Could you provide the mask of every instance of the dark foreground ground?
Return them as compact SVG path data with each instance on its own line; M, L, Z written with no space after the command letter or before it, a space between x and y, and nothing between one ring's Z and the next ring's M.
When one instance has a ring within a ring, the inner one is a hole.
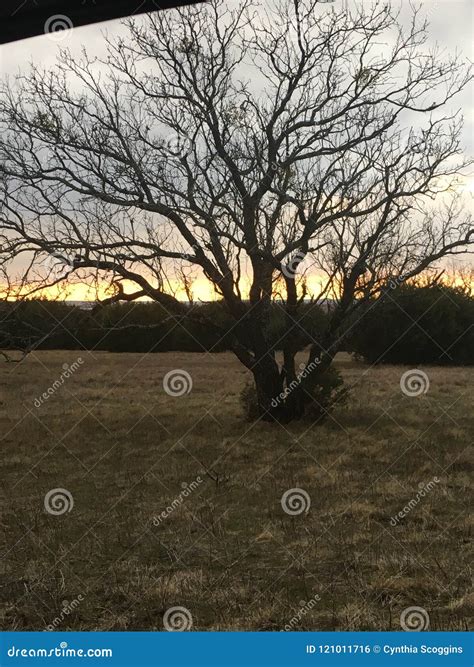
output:
M20 365L0 363L1 498L0 533L0 616L2 629L150 630L182 624L200 630L280 630L368 630L399 629L411 606L423 609L413 617L432 630L464 630L470 626L474 603L470 590L469 447L474 429L473 393L474 371L462 368L425 368L430 389L420 396L408 397L400 390L401 367L368 368L342 356L337 362L348 382L354 385L347 403L320 427L307 422L283 426L245 422L238 398L248 377L231 355L80 353L58 351L33 354ZM192 376L192 390L179 397L164 392L163 375L174 369L183 369Z

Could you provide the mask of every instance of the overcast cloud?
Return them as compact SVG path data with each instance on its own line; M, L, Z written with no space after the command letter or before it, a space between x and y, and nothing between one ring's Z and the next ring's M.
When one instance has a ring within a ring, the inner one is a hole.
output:
M39 36L2 46L0 63L2 74L13 75L25 69L30 61L48 68L53 66L60 47L66 47L76 54L84 47L89 53L100 55L104 53L105 47L103 36L106 31L110 37L126 32L119 19L93 25L76 28L64 35L64 39L57 41L61 34ZM469 59L474 60L473 32L474 22L474 7L473 0L421 0L419 4L430 21L429 36L433 45L437 42L449 51L457 50ZM462 109L465 119L464 142L467 153L472 154L474 147L474 95L472 86L455 99L455 106ZM391 2L393 6L401 6L403 19L407 20L410 14L410 3L406 0L402 2L398 1ZM349 8L362 0L335 0L335 7L341 3L346 4Z
M76 28L64 34L44 35L6 45L0 49L0 70L2 75L12 76L27 69L29 62L48 68L53 67L60 49L66 47L78 55L83 47L88 53L99 56L104 55L106 47L104 37L105 32L111 38L128 32L118 19L93 25ZM474 16L474 7L473 0L422 0L419 5L430 21L429 40L431 45L439 44L449 52L457 51L465 57L474 60L473 34ZM465 153L471 156L474 152L474 98L472 86L454 99L451 105L452 110L462 109L465 120L463 141ZM401 22L408 21L411 14L410 3L406 0L395 0L391 3L394 7L401 6ZM345 3L349 8L362 0L335 0L335 6ZM416 113L404 118L407 124L416 123Z

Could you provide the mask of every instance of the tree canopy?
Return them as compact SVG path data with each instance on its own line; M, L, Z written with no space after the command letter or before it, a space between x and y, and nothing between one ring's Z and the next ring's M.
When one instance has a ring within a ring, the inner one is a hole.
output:
M111 300L132 300L145 296L156 300L174 317L184 309L172 291L176 278L197 271L211 282L234 321L232 349L254 375L260 416L281 420L301 415L344 340L348 318L364 303L385 293L388 281L406 282L448 256L464 253L474 240L473 222L456 195L456 181L469 165L461 144L462 117L451 102L471 79L471 70L462 59L427 44L427 25L416 9L407 24L385 1L342 13L316 0L241 1L238 5L214 0L203 5L187 7L126 21L126 36L109 39L106 57L61 51L56 66L48 72L37 66L3 86L0 105L1 259L6 273L11 260L28 257L23 283L35 287L88 275L110 283L115 291ZM294 363L298 345L298 310L307 295L304 270L317 274L321 287L315 298L334 300L327 330L311 344L306 373L298 374ZM268 334L270 303L276 299L285 313L286 328L282 338L283 362L279 364ZM38 263L45 255L62 257L59 275L55 264L38 272ZM275 407L275 399L293 387Z

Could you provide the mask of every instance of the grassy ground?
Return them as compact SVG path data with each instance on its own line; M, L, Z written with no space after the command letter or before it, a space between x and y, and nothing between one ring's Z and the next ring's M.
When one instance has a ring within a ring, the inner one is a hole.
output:
M2 629L41 629L52 625L58 629L163 629L163 618L170 607L185 607L195 629L279 630L289 625L297 630L400 629L400 613L411 606L424 608L432 630L461 630L469 627L474 603L470 594L468 494L468 444L474 430L473 394L474 370L425 368L431 383L428 393L415 397L404 396L399 385L403 367L367 368L342 355L337 362L346 379L355 385L346 406L340 406L322 426L299 422L284 427L244 421L238 397L248 377L231 355L80 353L84 363L37 408L35 402L79 355L73 352L44 352L29 356L21 365L0 363L1 497L0 621ZM193 378L193 391L180 397L167 396L162 385L165 372L184 368ZM74 504L70 511L56 516L45 511L44 495L56 487L70 491ZM302 488L310 499L310 508L295 516L283 511L281 496L292 488ZM414 498L406 517L392 520Z

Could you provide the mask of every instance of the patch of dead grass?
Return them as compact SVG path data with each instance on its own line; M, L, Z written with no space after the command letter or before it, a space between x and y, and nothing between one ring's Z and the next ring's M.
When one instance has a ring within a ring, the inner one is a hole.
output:
M85 364L38 409L33 402L61 374L62 364L75 362L75 352L43 352L32 355L19 365L0 364L0 425L2 434L1 499L0 621L4 629L42 629L57 616L64 601L83 596L83 602L60 624L62 630L161 629L164 611L174 605L190 609L196 630L282 630L304 602L318 594L321 598L294 629L304 630L398 630L400 611L411 604L426 608L433 631L469 628L474 606L470 594L469 447L474 425L472 406L473 371L465 368L427 368L431 391L416 399L402 395L398 380L405 369L394 367L367 368L342 355L337 362L347 382L354 385L348 402L317 428L306 421L283 426L244 422L238 396L248 377L231 355L81 353ZM193 392L177 399L167 395L161 384L166 371L183 368L193 376ZM69 489L74 499L74 510L59 517L44 512L44 493L57 487ZM284 513L280 502L283 492L299 486L310 495L311 509L295 517ZM441 481L394 527L389 521L435 476ZM205 480L157 526L152 521L198 476Z

